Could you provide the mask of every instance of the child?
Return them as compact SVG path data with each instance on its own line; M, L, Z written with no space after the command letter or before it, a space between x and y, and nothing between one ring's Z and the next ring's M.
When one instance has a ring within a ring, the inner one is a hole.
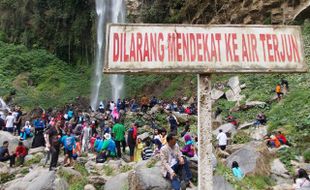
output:
M153 153L153 151L150 146L151 143L148 141L146 141L145 145L146 145L144 149L143 148L142 157L143 160L147 160L152 157Z
M75 161L77 158L77 157L81 156L81 146L80 139L78 138L76 138L76 145L74 149L73 150L73 156L72 156Z
M244 176L244 174L240 168L237 162L235 161L233 161L232 166L232 171L234 176L239 180L241 180Z
M76 148L76 144L75 139L72 135L71 137L71 132L72 131L68 130L66 131L66 135L61 138L61 141L64 146L64 151L65 157L64 162L64 166L68 166L73 164L73 148ZM67 163L67 161L69 158L69 163Z
M194 146L194 142L192 140L191 136L188 134L187 133L184 137L185 143L186 143L182 150L180 151L184 154L183 155L190 157L194 157L196 153L195 147Z
M143 142L142 144L141 138L138 138L135 150L134 162L135 161L137 162L142 160L142 155L141 157L143 148Z
M19 142L17 147L16 148L15 153L17 160L21 165L22 167L24 163L24 159L27 154L27 149L23 144L23 142Z

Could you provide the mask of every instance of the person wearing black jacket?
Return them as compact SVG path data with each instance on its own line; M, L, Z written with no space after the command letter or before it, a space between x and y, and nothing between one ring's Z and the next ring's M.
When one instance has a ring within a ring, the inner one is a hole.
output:
M15 156L14 154L10 155L8 149L9 143L8 141L4 141L3 144L2 148L1 146L0 149L0 162L4 162L10 160L10 167L13 167L15 164Z

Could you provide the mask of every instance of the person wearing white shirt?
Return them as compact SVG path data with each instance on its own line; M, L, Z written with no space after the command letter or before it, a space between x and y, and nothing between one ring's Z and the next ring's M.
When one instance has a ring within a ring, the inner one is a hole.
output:
M14 122L15 118L12 114L12 112L9 112L9 113L5 120L6 122L6 130L11 133L13 133L14 126Z
M226 149L227 141L227 137L226 135L222 130L221 128L219 131L220 132L217 136L218 143L221 150L225 150Z

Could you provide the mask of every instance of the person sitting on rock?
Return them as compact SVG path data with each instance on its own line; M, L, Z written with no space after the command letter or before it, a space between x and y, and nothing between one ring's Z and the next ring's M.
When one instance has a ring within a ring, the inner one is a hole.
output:
M265 139L267 140L267 146L273 148L277 148L281 146L281 143L280 142L275 135L271 135L270 138Z
M112 139L110 134L109 133L105 133L107 134L104 134L104 138L105 138L103 142L101 147L99 148L99 152L97 156L96 161L98 163L102 163L106 161L109 157L113 158L116 157L116 145L114 140Z
M9 154L8 148L9 144L9 142L8 141L4 141L3 144L2 148L1 146L0 149L0 162L4 162L10 160L10 167L13 167L15 164L15 154Z
M161 148L160 154L161 164L161 170L163 177L171 181L172 187L175 190L180 190L182 185L180 184L184 184L186 186L190 185L190 181L192 177L192 174L189 168L188 162L186 158L182 156L182 152L180 150L178 145L176 144L177 140L175 134L169 134L167 137L167 144ZM186 183L181 183L183 181ZM181 174L185 174L185 176L183 175ZM183 186L182 189L184 188Z
M167 141L166 140L167 136L167 132L165 128L164 128L161 130L160 137L161 144L162 146L166 145Z
M182 148L181 152L183 153L183 155L190 157L194 157L196 153L196 152L195 148L194 143L190 135L188 134L184 136L185 146Z
M240 168L238 163L235 161L233 161L232 166L232 171L234 176L239 180L241 180L244 176L244 174Z
M280 142L282 144L288 144L286 137L279 131L276 133L276 137Z
M298 171L298 173L295 180L293 181L295 181L294 186L295 189L309 189L310 187L310 181L309 176L305 170L301 168Z
M24 163L24 159L27 154L27 149L24 145L23 142L19 142L18 145L15 150L15 153L17 160L21 165L22 167Z
M227 116L227 120L226 118L227 122L228 122L237 127L238 126L238 122L236 118L232 115Z
M267 121L266 117L264 113L259 113L256 117L256 121L254 122L254 126L256 126L265 125Z
M153 150L152 150L150 141L146 141L145 143L145 147L143 149L142 154L142 158L143 160L147 160L153 156Z

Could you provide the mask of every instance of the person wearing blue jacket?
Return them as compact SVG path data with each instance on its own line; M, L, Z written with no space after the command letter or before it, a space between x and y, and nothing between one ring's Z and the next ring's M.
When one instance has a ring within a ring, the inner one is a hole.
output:
M240 180L245 176L241 169L240 170L239 164L235 161L233 161L232 166L232 171L234 176L239 180Z
M65 157L64 162L64 166L71 166L73 163L73 149L76 148L76 143L75 138L72 134L71 136L71 131L69 129L66 131L66 135L61 138L61 140L60 140L64 147L64 151ZM69 163L67 163L67 162L69 158Z

